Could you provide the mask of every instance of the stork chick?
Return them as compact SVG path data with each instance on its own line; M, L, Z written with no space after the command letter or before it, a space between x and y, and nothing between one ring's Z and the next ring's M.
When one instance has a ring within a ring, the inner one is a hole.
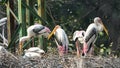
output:
M27 50L25 50L25 54L24 54L23 58L27 58L40 57L41 58L43 53L44 54L45 54L44 50L43 50L38 47L32 47Z

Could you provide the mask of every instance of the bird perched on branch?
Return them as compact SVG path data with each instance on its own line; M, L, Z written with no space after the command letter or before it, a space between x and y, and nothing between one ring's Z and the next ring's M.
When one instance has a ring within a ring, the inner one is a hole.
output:
M84 38L83 51L82 55L85 56L88 54L86 53L90 53L90 56L95 42L97 38L98 33L104 30L108 36L108 31L107 30L103 24L102 20L100 19L102 18L96 17L94 19L94 23L91 23L88 27L85 34Z
M68 45L69 43L67 35L63 29L62 30L61 26L58 25L56 26L55 27L51 33L49 34L48 39L50 39L50 38L54 33L55 39L55 41L57 45L58 49L59 55L62 56L68 52Z
M75 43L77 51L77 55L79 58L80 54L81 52L82 54L82 50L84 39L85 31L83 30L79 31L75 31L73 35L73 41L75 41Z
M47 38L50 32L51 32L49 28L40 24L37 24L33 25L27 28L27 36L24 36L20 38L19 42L19 46L20 50L19 51L21 55L21 53L24 40L25 41L31 38L32 37L36 36L41 35L46 38Z

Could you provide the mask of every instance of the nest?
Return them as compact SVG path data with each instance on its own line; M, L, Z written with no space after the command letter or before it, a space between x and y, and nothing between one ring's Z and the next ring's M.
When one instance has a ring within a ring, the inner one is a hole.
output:
M79 58L77 57L76 56L76 55L70 53L66 55L63 57L59 57L57 53L56 54L50 53L51 52L45 54L42 58L37 57L29 58L22 58L22 56L17 56L17 57L12 54L8 52L0 52L0 68L120 68L120 58L101 57L97 56L84 58L84 57Z

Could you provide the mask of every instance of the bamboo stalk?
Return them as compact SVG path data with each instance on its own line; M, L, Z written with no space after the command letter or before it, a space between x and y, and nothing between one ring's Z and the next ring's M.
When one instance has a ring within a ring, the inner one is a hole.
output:
M5 4L5 5L9 11L17 21L18 23L19 21L19 19L18 18L11 9L10 6L9 8L7 4Z
M11 33L10 28L10 17L9 6L9 0L7 3L8 5L6 6L7 8L7 21L8 19L7 23L8 21L7 26L7 33L8 39L8 43L10 43L11 39L11 35L10 31Z
M30 21L30 12L26 7L26 23L29 23ZM29 7L29 0L26 0L26 3Z

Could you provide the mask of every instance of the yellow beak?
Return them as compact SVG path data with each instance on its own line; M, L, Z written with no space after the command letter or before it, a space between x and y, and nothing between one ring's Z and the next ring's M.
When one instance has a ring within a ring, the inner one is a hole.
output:
M48 41L57 29L56 26L50 34L49 34L48 39Z
M108 31L104 25L102 22L102 24L103 28L107 35L108 35Z

